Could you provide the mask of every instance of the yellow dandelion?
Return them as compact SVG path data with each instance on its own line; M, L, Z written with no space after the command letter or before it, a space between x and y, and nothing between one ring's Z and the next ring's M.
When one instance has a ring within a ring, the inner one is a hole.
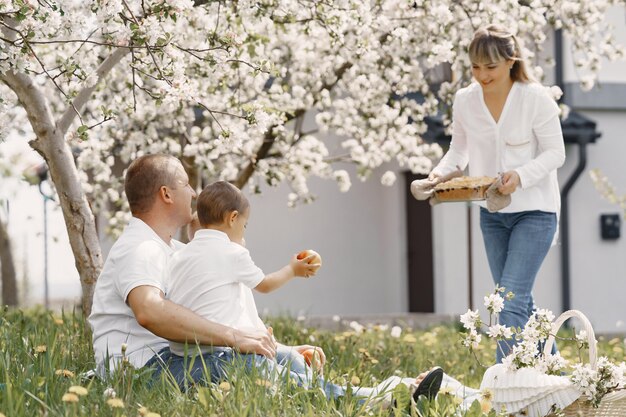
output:
M440 395L444 395L449 396L453 395L453 391L450 387L446 386L445 387L441 387L438 394Z
M339 348L340 351L344 351L346 350L346 346L344 345L340 345Z
M269 380L261 379L257 379L256 382L257 385L266 387L268 388L272 386L272 384Z
M417 342L417 340L413 334L406 334L403 338L402 340L406 343L413 344Z
M144 406L141 406L138 410L139 414L144 417L161 417L160 414L154 412L150 412L148 408Z
M224 381L220 383L218 387L219 387L219 389L226 392L230 391L231 387L230 383L226 381Z
M75 403L79 401L79 396L73 393L65 393L62 397L62 401L65 402L70 402Z
M71 386L68 390L69 393L73 393L80 396L84 396L88 394L88 392L87 388L80 386Z
M483 389L480 393L480 397L484 400L489 402L493 399L494 395L493 391L491 389L485 388L487 389Z
M378 364L379 362L377 359L373 358L371 358L370 361L372 364Z
M75 373L71 371L66 369L59 369L55 371L55 375L59 376L68 377L66 378L74 377Z
M426 346L432 346L436 344L437 343L437 339L435 334L430 332L427 332L420 336L420 343Z
M64 322L63 320L59 318L55 318L54 321L54 323L58 325L62 325Z
M367 351L367 349L363 348L359 348L358 351L360 353L366 353Z
M5 414L4 415L1 411L0 413L0 417L6 417Z
M351 385L356 386L360 384L360 378L357 376L352 376L350 381Z
M107 405L108 405L113 408L124 408L125 406L123 400L119 398L111 398L106 401Z
M47 350L47 346L45 345L39 345L34 348L34 352L37 353L45 353Z

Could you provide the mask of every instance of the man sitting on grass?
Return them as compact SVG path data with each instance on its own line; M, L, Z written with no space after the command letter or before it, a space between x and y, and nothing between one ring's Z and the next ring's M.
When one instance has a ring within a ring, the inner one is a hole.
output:
M189 223L192 217L191 202L197 195L189 184L188 177L180 161L171 155L144 155L130 164L125 177L125 190L133 216L122 234L112 247L97 282L93 299L93 307L89 320L93 333L93 344L98 373L102 376L115 369L124 357L135 369L158 362L159 354L167 356L169 352L168 340L183 342L188 340L205 344L230 346L239 351L254 353L270 357L275 355L275 342L266 329L236 329L206 320L186 308L165 299L165 267L169 256L183 245L172 238L179 228Z

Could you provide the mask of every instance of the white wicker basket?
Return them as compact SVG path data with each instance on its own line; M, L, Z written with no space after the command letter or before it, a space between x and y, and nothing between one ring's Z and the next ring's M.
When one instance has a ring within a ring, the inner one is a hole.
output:
M581 397L563 410L559 416L568 417L626 417L626 390L622 389L609 393L603 397L598 407L593 407L590 402L583 397ZM595 341L595 334L590 322L582 312L575 310L570 310L561 314L554 323L552 334L556 334L565 321L571 318L577 318L582 323L587 335L589 347L589 362L593 370L597 370L597 349ZM550 336L545 346L544 352L550 352L554 343L554 336ZM553 413L547 417L556 417Z

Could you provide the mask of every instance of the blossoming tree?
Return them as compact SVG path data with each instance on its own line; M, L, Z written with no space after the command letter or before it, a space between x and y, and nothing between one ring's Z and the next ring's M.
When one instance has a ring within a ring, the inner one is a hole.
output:
M537 61L549 30L560 27L575 40L572 53L589 86L602 58L615 58L621 54L603 20L607 7L624 1L506 0L473 1L383 0L254 0L225 1L189 0L0 0L0 107L0 130L20 129L33 138L29 144L45 158L62 207L83 290L83 309L89 313L93 287L102 263L93 212L121 211L120 175L130 159L147 152L168 152L182 157L194 178L221 178L257 189L262 181L275 185L286 181L293 188L289 204L312 200L306 182L312 176L335 180L343 191L350 189L350 175L336 164L353 163L362 178L392 159L414 172L427 172L442 151L420 140L426 130L425 117L438 111L470 77L470 65L465 51L474 30L489 22L501 23L519 33L529 57L536 61L539 78L542 62ZM383 174L383 183L394 182L392 173ZM441 65L447 65L449 76L441 78ZM421 92L421 101L410 98L412 92ZM122 219L112 215L113 226Z

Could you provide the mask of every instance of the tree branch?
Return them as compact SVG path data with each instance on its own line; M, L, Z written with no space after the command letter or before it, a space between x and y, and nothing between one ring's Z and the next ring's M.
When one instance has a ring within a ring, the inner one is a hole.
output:
M77 112L81 112L91 96L97 85L130 51L130 49L123 47L116 50L104 60L96 72L97 76L97 81L92 86L88 86L81 90L71 104L71 107L67 109L57 123L57 127L64 135L76 116L75 108Z
M273 128L276 126L272 126L265 132L264 140L256 154L255 159L250 161L239 174L234 183L234 185L241 189L247 182L254 172L257 162L268 157L276 138L273 133ZM320 91L324 89L330 90L335 87L344 75L353 65L351 62L346 62L334 71L335 79L331 81L327 81L321 86ZM299 109L287 116L284 124L292 120L303 116L306 111L305 109Z

